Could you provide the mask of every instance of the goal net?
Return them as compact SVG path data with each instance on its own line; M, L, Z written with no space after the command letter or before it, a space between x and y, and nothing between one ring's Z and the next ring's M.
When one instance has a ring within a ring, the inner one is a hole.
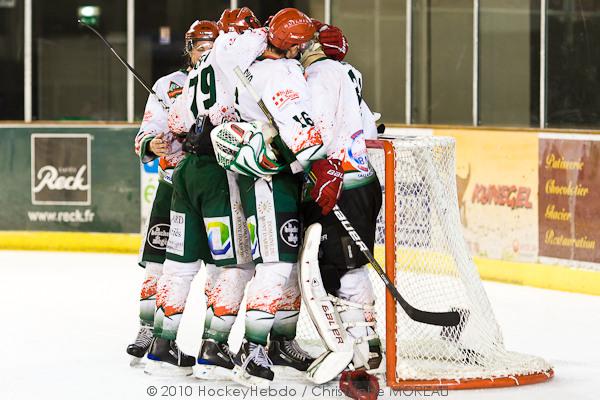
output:
M376 294L377 331L385 347L385 365L387 384L396 388L409 387L441 388L475 388L519 385L549 380L553 374L552 367L543 358L507 351L503 344L501 331L463 237L459 214L455 174L455 143L453 138L426 136L414 137L399 137L368 141L370 162L375 168L384 192L384 200L377 224L375 256L406 301L417 309L432 312L457 311L461 317L460 323L453 327L432 326L412 320L386 291L381 279L371 270L371 278ZM302 311L298 327L298 339L304 344L315 345L320 342L315 329L306 313Z

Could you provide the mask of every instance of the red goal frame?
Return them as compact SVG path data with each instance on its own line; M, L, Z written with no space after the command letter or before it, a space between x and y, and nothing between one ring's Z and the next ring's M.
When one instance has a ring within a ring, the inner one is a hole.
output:
M523 375L513 375L504 377L490 378L403 380L397 379L396 372L397 357L396 352L396 304L390 292L386 290L385 305L386 315L385 319L386 351L386 385L396 390L409 389L415 390L466 389L474 389L508 387L539 383L547 381L554 376L553 368L546 371ZM395 265L396 261L395 236L396 227L395 198L395 150L391 140L380 139L376 140L366 140L367 148L375 148L380 149L384 152L385 175L384 180L385 212L385 264L384 268L392 283L396 282Z

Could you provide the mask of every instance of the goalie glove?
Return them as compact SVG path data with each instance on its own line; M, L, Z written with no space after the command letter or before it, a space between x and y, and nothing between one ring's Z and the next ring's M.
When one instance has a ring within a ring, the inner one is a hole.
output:
M310 193L314 201L321 207L323 216L329 214L335 205L341 193L344 175L341 160L335 159L321 159L313 162L309 174L311 178L314 182L314 186Z
M256 122L250 123L224 123L211 131L211 138L217 162L225 169L252 177L270 179L270 176L279 173L285 166L277 161L269 145L271 133L269 127Z
M354 371L344 371L340 378L339 385L342 392L349 397L356 400L376 400L380 389L377 377L370 374L363 370L358 370Z

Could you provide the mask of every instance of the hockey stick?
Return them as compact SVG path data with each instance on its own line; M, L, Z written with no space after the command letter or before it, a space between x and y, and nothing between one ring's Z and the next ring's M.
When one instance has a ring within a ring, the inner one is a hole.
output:
M439 326L457 326L460 322L461 318L459 313L455 311L443 312L430 312L421 310L416 308L411 305L403 298L380 265L376 260L366 244L362 240L337 204L333 208L334 214L352 239L371 264L394 298L400 305L409 317L418 322ZM271 124L279 131L274 119L272 115L260 97L256 92L248 79L237 65L234 69L234 71L240 81L257 103ZM281 139L279 135L274 138L273 143L278 149L286 161L291 165L294 163L299 164L294 155ZM315 183L314 177L309 175L310 182Z
M131 66L121 57L110 43L94 28L88 24L78 19L78 23L86 27L98 36L111 51L116 57L133 75L142 86L147 90L149 94L154 95L165 111L169 111L169 106L165 104L162 100L145 80L139 75L135 69Z

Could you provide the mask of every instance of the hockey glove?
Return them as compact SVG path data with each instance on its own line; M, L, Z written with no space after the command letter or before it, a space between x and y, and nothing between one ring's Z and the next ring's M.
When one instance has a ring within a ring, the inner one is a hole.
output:
M323 216L329 214L335 205L341 193L344 174L341 161L336 159L321 159L313 162L309 174L314 181L314 186L310 193L315 202L321 207Z
M329 58L339 61L342 61L345 57L349 49L347 40L340 29L334 26L328 25L323 25L319 30L318 38L324 52Z
M379 393L379 383L377 378L363 370L356 370L354 371L344 371L341 375L339 383L339 387L344 394L349 397L356 400L376 400Z

